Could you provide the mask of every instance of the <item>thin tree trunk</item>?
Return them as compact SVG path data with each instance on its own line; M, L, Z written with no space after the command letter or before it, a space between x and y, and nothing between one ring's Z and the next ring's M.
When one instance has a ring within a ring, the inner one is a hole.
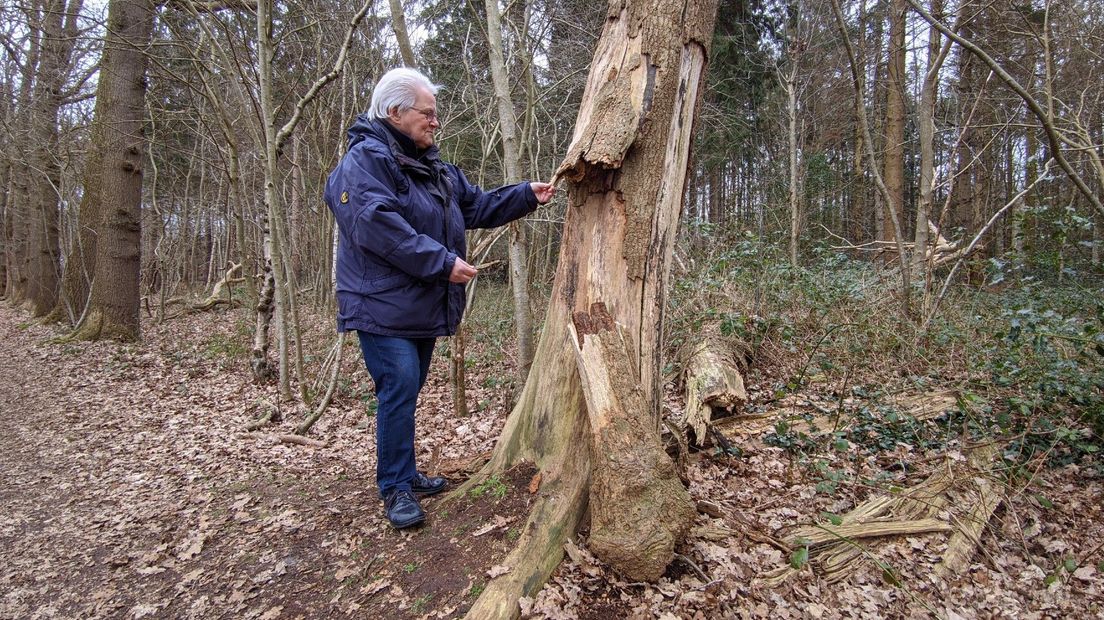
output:
M504 58L501 32L502 23L498 0L486 0L488 47L503 149L504 179L507 184L520 182L520 158L516 123ZM509 225L508 255L514 306L514 312L517 343L518 370L521 380L526 377L532 362L532 343L533 333L529 294L528 246L523 222L514 222Z
M905 16L906 6L904 0L891 0L889 8L890 39L888 49L885 121L884 171L883 176L888 193L884 207L886 211L885 221L899 221L903 214L904 197L905 113ZM891 228L885 227L882 240L890 241L901 238L901 231L897 227ZM908 259L904 256L898 256L898 260L903 261Z
M864 84L864 75L860 73L856 56L848 34L845 21L838 0L832 0L831 5L849 59L854 87L857 116L863 135L869 169L885 205L892 203L889 190L877 168L874 157L871 134L863 100ZM909 261L901 261L900 268L902 280L901 296L903 309L907 315L910 308L909 294L911 286L910 265ZM897 250L898 255L903 257L904 253L900 222L894 210L888 210L893 220Z
M290 383L288 375L287 330L295 329L294 338L298 342L297 320L293 324L288 321L288 299L295 291L288 291L283 253L287 234L283 224L286 219L282 201L276 186L278 175L277 158L281 148L302 119L303 112L314 100L320 91L341 75L356 29L371 7L373 0L366 0L350 22L338 55L331 70L317 79L296 103L290 117L281 127L277 128L275 118L277 110L272 85L273 75L272 62L275 51L273 34L272 0L258 0L257 9L258 87L260 100L259 121L264 141L264 181L265 215L263 219L264 276L262 289L257 299L252 366L255 379L260 380L272 374L268 358L268 331L273 313L277 315L280 353L279 383L282 396L290 397Z
M787 101L789 177L789 205L790 213L789 254L791 266L796 268L799 264L798 257L798 245L800 230L799 179L798 171L799 167L799 157L797 127L797 87L796 83L797 69L795 65L785 80L783 87L786 93ZM791 62L797 63L797 53L790 53Z
M404 66L414 68L418 68L408 33L401 0L389 0L392 27L398 44L402 61Z
M919 174L919 196L915 224L914 249L914 268L916 273L925 280L925 297L930 287L931 275L925 268L929 242L929 224L931 217L935 177L934 119L937 89L941 67L950 49L950 42L941 48L941 37L937 30L930 28L927 54L928 67L923 82L918 113L919 137L921 158ZM932 10L937 13L942 13L942 0L932 0Z

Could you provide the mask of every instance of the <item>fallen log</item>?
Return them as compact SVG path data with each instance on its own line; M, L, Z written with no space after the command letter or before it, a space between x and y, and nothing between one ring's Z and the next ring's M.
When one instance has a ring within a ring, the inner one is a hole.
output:
M684 425L692 434L690 441L700 447L706 443L709 427L712 423L714 411L720 409L732 415L747 402L747 394L742 376L737 368L717 351L717 342L706 337L694 345L685 365L686 405Z
M954 529L949 523L930 518L912 520L868 521L850 524L806 526L791 533L786 540L793 546L807 545L811 547L847 539L855 540L864 538L937 532L948 532Z
M214 286L210 295L204 300L200 302L186 305L180 310L165 318L172 319L188 314L210 310L221 305L231 305L235 304L230 286L246 281L244 277L234 277L242 267L241 263L231 263L224 275ZM168 304L185 303L185 298L179 297L168 300ZM224 289L227 293L224 298L223 294Z
M797 408L806 406L816 410L821 414L809 421L799 418L789 423L790 431L808 433L845 430L851 425L849 419L837 412L826 412L825 408L809 403L805 405L789 406L755 414L732 416L715 421L715 426L738 427L739 432L754 435L774 430L777 422L788 418L792 419ZM898 410L918 421L934 419L955 408L957 403L957 395L953 390L893 397L887 401Z
M591 531L588 546L594 554L630 579L652 581L659 579L675 555L675 545L685 537L693 522L696 511L687 491L680 482L674 465L663 449L655 420L651 418L633 361L633 346L627 331L615 323L601 303L592 304L590 313L576 312L568 328L576 351L576 359L589 421L592 465L590 495Z

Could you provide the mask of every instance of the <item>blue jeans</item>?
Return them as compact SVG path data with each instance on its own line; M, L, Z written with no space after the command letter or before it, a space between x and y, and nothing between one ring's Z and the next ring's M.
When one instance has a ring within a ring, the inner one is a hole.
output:
M415 411L418 395L426 380L436 338L402 338L357 332L366 367L375 384L378 405L376 415L377 468L376 479L381 497L386 497L395 491L411 489L411 484L416 472L414 443L415 433Z

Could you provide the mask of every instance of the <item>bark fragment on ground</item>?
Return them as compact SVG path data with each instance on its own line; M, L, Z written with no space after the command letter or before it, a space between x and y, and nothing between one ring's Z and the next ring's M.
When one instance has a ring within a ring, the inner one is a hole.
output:
M601 303L595 303L589 313L575 312L572 332L589 420L592 463L590 496L591 532L588 545L597 556L631 579L653 581L659 578L674 556L675 545L685 536L693 521L695 509L660 441L655 420L651 419L633 362L633 344L625 329L616 324Z

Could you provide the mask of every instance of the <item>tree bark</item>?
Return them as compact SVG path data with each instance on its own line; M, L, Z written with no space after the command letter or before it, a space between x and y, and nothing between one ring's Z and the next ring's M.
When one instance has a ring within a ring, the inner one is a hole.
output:
M691 527L696 511L687 491L682 485L673 463L663 449L658 431L650 422L647 403L637 378L635 345L623 326L615 323L602 302L592 304L590 313L576 312L568 327L575 350L589 421L592 464L590 498L591 527L588 545L594 553L630 579L653 581L658 579L674 556L675 546Z
M916 211L913 258L915 271L924 279L926 292L930 283L930 273L925 271L925 257L929 255L929 226L932 210L935 173L935 151L934 147L935 127L934 121L939 72L950 48L950 43L941 48L941 34L934 28L930 28L927 55L928 66L923 82L918 113L919 135L919 144L921 156L919 176L919 198ZM942 0L932 0L932 10L938 14L942 14Z
M77 233L67 255L62 275L59 294L54 307L43 321L54 323L65 322L74 326L80 321L89 300L97 250L97 233L104 218L103 185L103 149L106 143L104 122L106 111L105 106L110 97L105 90L110 81L100 79L97 84L89 148L82 176L82 194L78 209L78 222ZM110 66L111 49L105 48L100 64Z
M401 0L389 0L389 4L392 21L392 26L399 48L402 61L404 66L417 69L417 65L408 33Z
M883 179L888 190L885 222L899 221L903 215L904 185L905 99L904 95L905 79L905 17L906 5L904 0L892 0L889 7L890 42L888 47L887 76L887 94L885 116L885 154ZM889 241L899 238L902 231L885 226L882 240ZM899 256L899 260L906 260L905 256Z
M106 208L97 235L96 259L89 310L73 336L82 339L112 339L126 341L139 339L141 204L143 169L147 144L144 132L147 55L146 50L151 41L154 19L154 4L149 0L110 0L108 11L108 32L105 42L105 58L109 63L102 68L100 79L109 82L103 88L108 100L104 105L103 191L102 200Z
M42 49L36 76L33 98L30 151L33 170L28 238L30 244L27 267L28 284L27 295L34 316L46 316L57 302L60 277L60 254L59 235L61 168L58 156L59 136L58 120L62 102L61 93L68 75L71 55L76 38L76 16L81 6L77 0L68 8L64 0L50 0L43 2L41 15Z
M658 424L659 341L662 336L666 284L685 184L691 134L716 12L716 0L688 3L672 0L628 1L610 5L588 78L570 148L556 176L568 180L568 204L562 248L545 323L530 375L487 466L469 485L525 459L534 462L542 473L542 486L518 545L505 561L510 571L492 580L466 616L470 618L512 618L518 614L517 598L535 593L562 558L563 542L575 532L587 507L591 469L588 423L580 378L568 327L573 312L588 310L593 302L604 301L613 319L624 326L634 343L631 358L650 426Z
M791 51L790 58L796 64L791 70L790 75L784 79L783 88L787 96L788 148L788 177L789 181L788 196L790 215L789 244L788 244L790 263L795 268L799 266L798 253L798 247L800 230L799 177L799 154L797 124L797 70L796 65L798 54Z
M696 344L686 363L686 404L683 425L693 432L692 442L699 446L705 445L714 407L726 409L732 414L747 402L747 395L743 379L736 367L714 349L718 342L706 337Z
M502 22L498 0L486 0L488 46L500 131L502 137L504 182L508 184L521 182L518 134L504 56L501 32ZM514 306L515 329L517 341L518 371L522 380L527 375L532 362L532 344L533 332L529 293L528 245L523 222L514 222L509 225L508 255Z

